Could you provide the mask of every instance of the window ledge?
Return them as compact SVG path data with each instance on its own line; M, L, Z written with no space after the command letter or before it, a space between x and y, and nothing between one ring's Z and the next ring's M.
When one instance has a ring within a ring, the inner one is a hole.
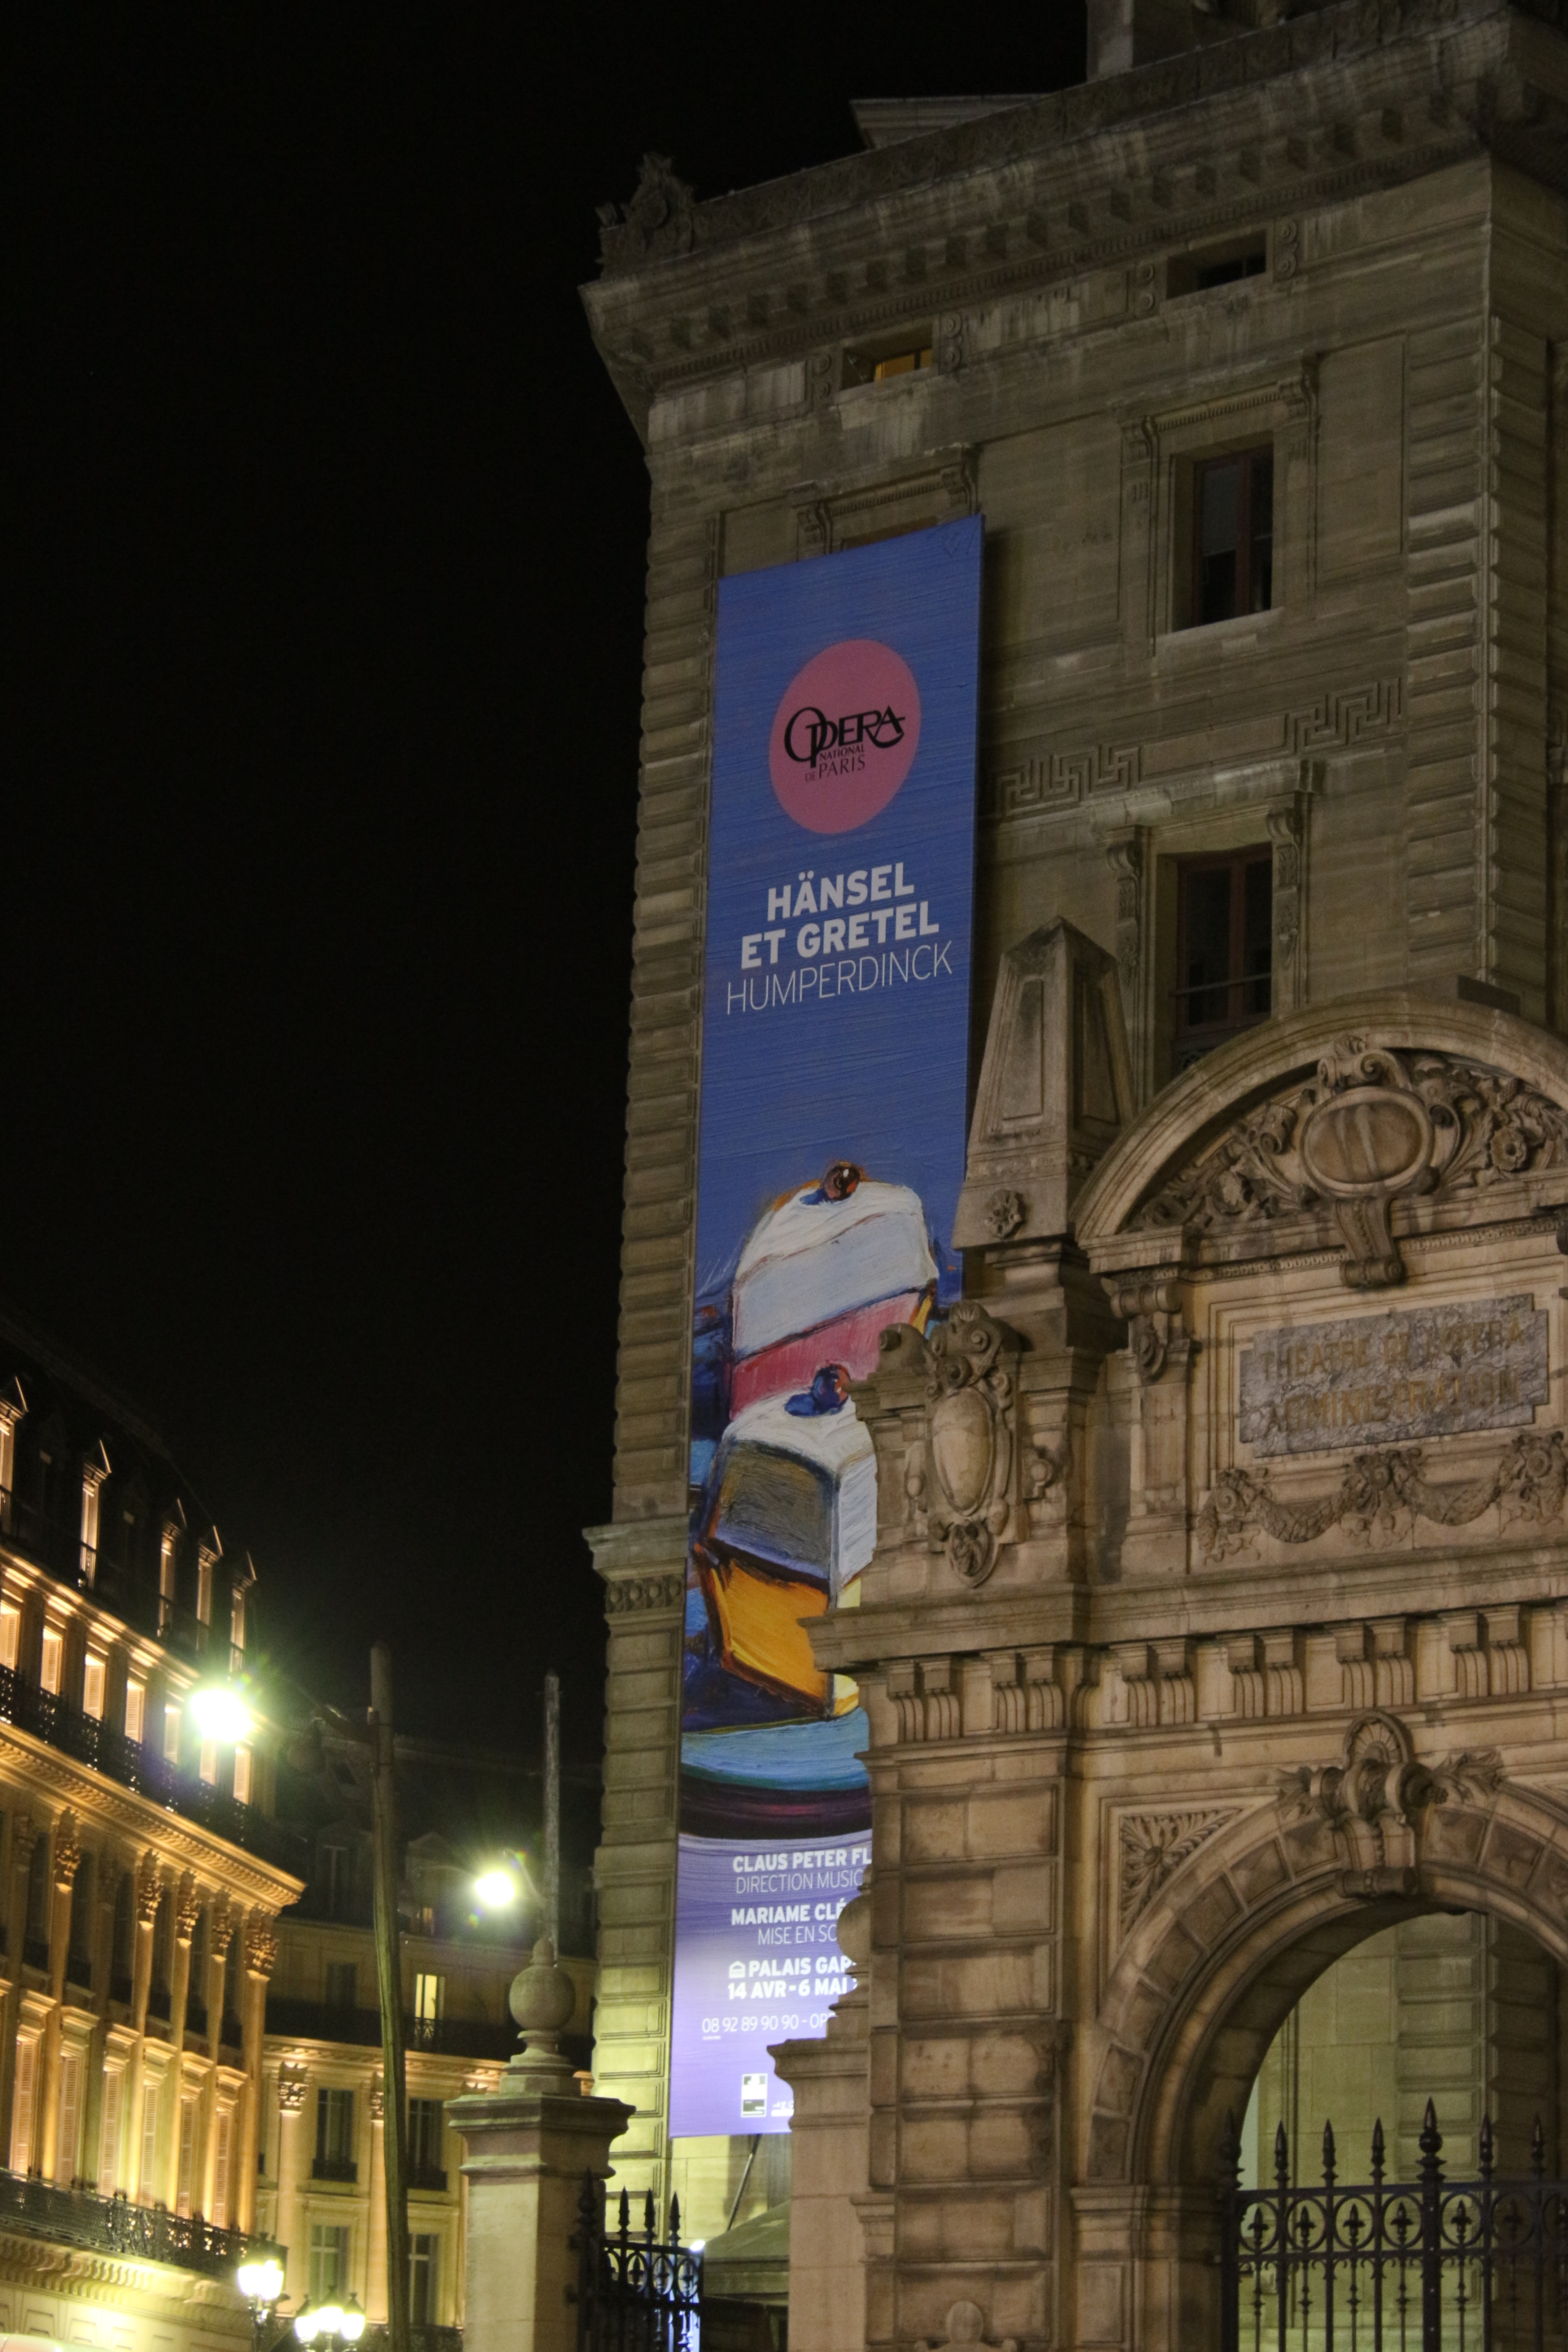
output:
M1230 620L1198 625L1162 634L1155 638L1155 663L1172 665L1244 654L1285 625L1286 606L1278 604L1260 613L1239 615Z

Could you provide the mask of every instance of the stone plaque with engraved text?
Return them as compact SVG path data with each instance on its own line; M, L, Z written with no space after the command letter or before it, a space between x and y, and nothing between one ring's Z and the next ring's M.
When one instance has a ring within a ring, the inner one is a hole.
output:
M1280 1328L1258 1333L1240 1360L1240 1436L1261 1456L1309 1454L1528 1423L1549 1396L1547 1318L1529 1294Z

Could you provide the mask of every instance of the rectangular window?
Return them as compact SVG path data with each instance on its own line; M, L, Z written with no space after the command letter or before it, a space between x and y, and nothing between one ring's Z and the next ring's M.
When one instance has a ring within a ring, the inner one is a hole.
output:
M352 2011L356 2006L357 1986L357 1967L353 1961L328 1961L325 1967L325 2000L327 2008L339 2011Z
M192 2210L197 2116L197 2099L188 2095L181 2097L178 2154L175 2195L175 2210L182 2217L188 2217Z
M205 1736L200 1743L199 1759L199 1776L203 1782L210 1786L216 1784L218 1763L218 1749L216 1738Z
M174 1613L177 1575L176 1536L173 1528L165 1526L161 1539L159 1575L160 1608L159 1618L159 1633L166 1631Z
M20 1613L16 1604L4 1601L0 1605L0 1664L15 1672L19 1655Z
M358 2174L354 2156L354 2095L352 2088L324 2087L318 2092L316 2148L313 2174L316 2179L353 2181Z
M84 1474L81 1500L80 1528L80 1570L84 1586L89 1590L95 1582L99 1535L100 1472L89 1470Z
M11 1507L14 1481L15 1427L9 1410L0 1417L0 1529L9 1532L12 1523Z
M39 2040L37 2035L18 2036L16 2052L10 2170L24 2177L33 2169L37 2119Z
M126 2068L120 2066L105 2072L103 2079L97 2189L100 2198L112 2198L119 2184L121 2127Z
M85 2066L81 2053L67 2050L60 2057L58 2121L54 2176L58 2186L69 2188L78 2178Z
M104 1710L106 1681L106 1661L101 1656L89 1653L85 1660L83 1685L83 1713L96 1720L101 1720Z
M1267 265L1267 239L1260 235L1241 240L1205 247L1172 257L1167 265L1166 289L1169 299L1207 290L1264 274Z
M411 2174L416 2182L421 2175L427 2176L441 2169L443 2151L443 2108L441 2100L410 2097L408 2103L408 2161Z
M409 2319L412 2326L427 2326L437 2325L439 2239L436 2233L416 2232L409 2239Z
M863 346L846 346L841 361L841 383L848 387L892 380L899 376L929 370L932 364L934 349L929 330L907 330L899 337Z
M1179 983L1175 992L1175 1070L1182 1070L1226 1038L1268 1017L1271 1006L1272 860L1268 849L1254 849L1182 861L1177 869L1177 959Z
M312 2222L310 2229L308 2294L311 2303L340 2302L350 2289L350 2230L345 2226Z
M141 2147L138 2184L138 2200L143 2204L152 2204L159 2200L158 2157L160 2086L155 2081L143 2084Z
M439 1974L416 1973L414 1983L414 2016L418 2022L434 2024L441 2015L443 1981Z
M134 1678L127 1680L124 1710L124 1732L127 1739L139 1743L142 1740L145 1702L145 1685Z
M245 1644L245 1622L246 1610L245 1591L237 1585L231 1593L230 1609L230 1639L233 1649L242 1651Z
M1189 625L1205 625L1268 609L1272 603L1273 504L1273 454L1271 446L1203 460L1194 469L1192 551Z
M234 2108L224 2105L217 2109L215 2126L214 2184L211 2220L217 2228L227 2228L230 2208L230 2176L232 2162Z
M244 1745L237 1745L234 1754L233 1782L232 1793L237 1801L248 1804L251 1797L251 1750Z
M63 1664L63 1637L59 1631L52 1627L46 1627L42 1634L40 1669L40 1681L44 1691L58 1696L61 1685Z
M164 1707L163 1754L166 1760L178 1762L180 1751L181 1709L177 1704L166 1703Z
M212 1612L213 1580L213 1560L208 1554L202 1552L198 1557L197 1618L203 1625L210 1624Z

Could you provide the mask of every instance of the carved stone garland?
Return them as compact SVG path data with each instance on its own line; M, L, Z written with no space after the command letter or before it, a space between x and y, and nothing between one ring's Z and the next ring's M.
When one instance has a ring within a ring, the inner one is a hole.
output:
M1504 1503L1511 1517L1542 1523L1560 1517L1568 1490L1568 1446L1562 1433L1525 1433L1506 1447L1489 1474L1468 1481L1439 1485L1426 1480L1420 1447L1363 1452L1353 1457L1335 1491L1309 1503L1285 1504L1272 1495L1265 1474L1235 1467L1220 1475L1199 1511L1196 1534L1204 1558L1222 1559L1249 1546L1256 1528L1288 1545L1311 1542L1339 1525L1362 1543L1377 1534L1389 1540L1421 1518L1449 1528L1470 1524L1496 1504Z
M1506 1178L1568 1165L1568 1110L1507 1072L1439 1053L1392 1052L1347 1034L1320 1061L1316 1081L1243 1118L1207 1156L1173 1179L1133 1218L1136 1226L1224 1234L1255 1223L1328 1206L1347 1247L1342 1277L1353 1288L1382 1287L1403 1280L1405 1269L1389 1228L1389 1203L1403 1195L1475 1192Z

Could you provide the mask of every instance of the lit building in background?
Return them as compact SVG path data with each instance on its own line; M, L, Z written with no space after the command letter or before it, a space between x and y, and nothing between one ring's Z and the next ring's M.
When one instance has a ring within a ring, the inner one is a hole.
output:
M282 1803L308 1845L306 1891L280 1925L279 1961L268 1992L258 2196L258 2223L287 2247L289 2294L358 2298L374 2328L385 2320L384 2096L373 1916L369 1757L361 1743L326 1734L314 1754L282 1763ZM399 1826L403 1843L402 1957L407 2097L411 2325L459 2327L463 2319L463 2199L458 2143L447 2128L444 2103L469 2089L491 2089L520 2041L507 2004L510 1984L542 1929L538 1870L542 1793L537 1765L399 1736L396 1743ZM591 1897L586 1866L596 1817L596 1790L568 1775L563 1791L563 1946L579 1995L566 2045L587 2068L593 1988Z
M228 1555L152 1429L45 1342L0 1317L0 1916L4 1929L0 2053L0 2328L109 2347L248 2336L233 2275L257 2224L255 2151L262 2110L264 2008L281 1912L300 1892L302 1843L274 1819L277 1761L270 1733L258 1718L237 1742L202 1707L203 1690L244 1673L252 1567Z

